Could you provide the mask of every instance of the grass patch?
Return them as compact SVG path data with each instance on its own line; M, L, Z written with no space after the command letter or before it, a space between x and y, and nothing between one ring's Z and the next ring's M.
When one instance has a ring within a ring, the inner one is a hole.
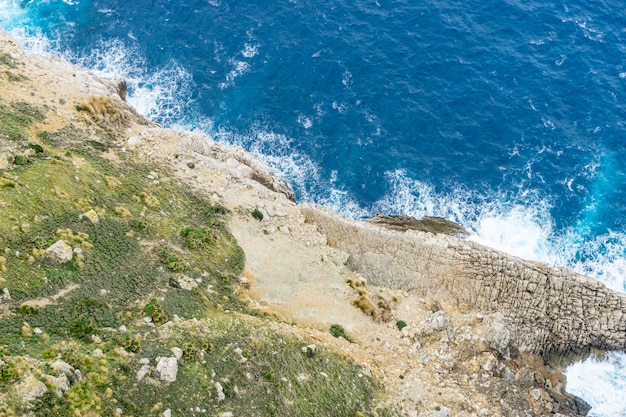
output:
M263 416L339 416L370 415L377 384L350 360L323 349L311 357L301 351L308 343L283 332L269 322L256 318L234 294L246 257L227 227L229 211L222 206L209 204L171 181L152 181L146 176L159 168L136 162L130 155L119 154L121 162L113 163L97 156L98 146L88 142L79 129L69 127L56 132L38 134L45 148L30 150L51 158L32 158L28 164L15 164L0 173L0 200L3 204L0 219L0 286L9 290L12 299L2 301L9 314L0 316L0 345L5 353L0 371L0 389L9 393L0 407L0 414L18 414L27 412L13 393L4 389L27 375L55 374L50 366L58 357L80 371L82 376L68 375L70 388L60 396L51 392L31 403L28 412L39 416L76 415L113 416L118 407L127 415L154 416L170 407L173 415L189 415L190 408L200 407L212 416L229 410L236 415ZM155 374L156 357L170 357L173 345L184 350L175 383L160 382ZM51 260L45 250L61 238L74 249L72 259L64 263ZM138 358L149 358L151 371L138 383L136 374L144 366ZM167 178L167 173L159 172L159 178Z
M43 120L45 111L28 103L21 101L14 102L9 104L0 101L0 139L11 141L17 141L28 140L30 137L29 129L33 122Z

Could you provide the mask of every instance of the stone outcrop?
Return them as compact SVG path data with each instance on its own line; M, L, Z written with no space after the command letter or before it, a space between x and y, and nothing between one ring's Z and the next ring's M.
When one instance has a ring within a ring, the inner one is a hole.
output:
M223 144L208 140L205 135L188 132L176 132L178 145L182 152L195 157L198 160L213 168L230 173L233 177L251 179L278 193L284 194L289 200L295 201L294 193L285 180L278 176L264 163L250 154L240 147Z
M364 220L370 223L374 224L398 231L416 230L436 234L445 234L462 238L469 236L469 234L463 226L440 217L426 216L418 220L412 217L404 215L392 215L376 214L374 217Z
M522 351L539 354L583 353L592 348L607 350L618 350L626 348L626 295L614 292L598 281L575 273L565 268L557 268L541 263L523 260L472 242L445 235L438 235L412 230L402 233L362 222L349 221L329 209L314 205L307 204L300 207L308 222L315 224L327 238L329 244L349 254L348 266L362 274L371 284L412 291L453 302L468 303L484 313L503 313L509 331L511 344Z

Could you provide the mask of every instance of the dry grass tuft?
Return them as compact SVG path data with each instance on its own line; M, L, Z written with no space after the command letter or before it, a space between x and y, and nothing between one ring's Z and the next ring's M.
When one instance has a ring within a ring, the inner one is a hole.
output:
M121 102L105 96L93 96L82 102L75 108L82 113L87 120L106 130L118 130L128 126L133 117L132 111Z

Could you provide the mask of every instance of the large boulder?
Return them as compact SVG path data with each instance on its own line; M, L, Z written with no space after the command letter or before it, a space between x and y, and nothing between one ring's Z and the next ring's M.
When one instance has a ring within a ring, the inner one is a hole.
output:
M72 247L63 240L59 240L53 244L45 250L46 258L51 261L58 263L65 263L69 261L73 258L73 251Z

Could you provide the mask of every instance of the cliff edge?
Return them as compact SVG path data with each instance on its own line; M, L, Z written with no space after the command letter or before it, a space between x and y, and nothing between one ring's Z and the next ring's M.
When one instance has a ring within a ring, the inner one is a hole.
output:
M412 230L388 230L378 225L347 220L328 209L310 204L297 204L287 183L243 149L212 141L201 134L164 129L136 114L126 102L124 80L105 80L55 57L27 55L9 35L0 33L1 112L0 141L0 323L0 415L170 415L447 416L586 415L590 407L566 392L566 380L554 358L593 351L625 349L626 341L626 297L589 278L542 264L522 260L456 237Z

